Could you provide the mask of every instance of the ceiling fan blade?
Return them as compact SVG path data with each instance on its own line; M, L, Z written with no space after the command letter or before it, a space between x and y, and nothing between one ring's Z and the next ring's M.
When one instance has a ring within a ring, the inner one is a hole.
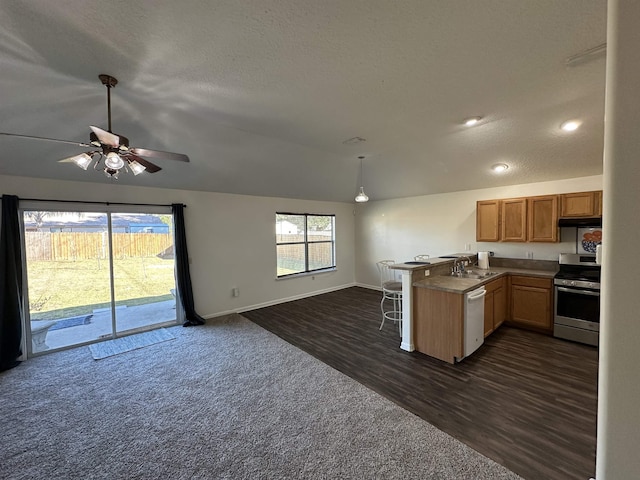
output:
M102 143L109 146L117 148L120 144L120 137L117 135L94 126L90 126L91 130L93 131L100 141Z
M131 148L129 151L137 155L158 158L162 158L170 160L186 162L190 162L188 155L175 153L139 148Z
M161 170L161 167L158 166L149 161L142 158L136 155L131 153L127 153L124 157L132 161L136 161L147 169L145 171L149 173L155 173Z
M82 147L89 147L92 145L85 143L65 140L43 137L26 135L1 132L0 131L0 135L20 138L40 140L67 144L74 145Z

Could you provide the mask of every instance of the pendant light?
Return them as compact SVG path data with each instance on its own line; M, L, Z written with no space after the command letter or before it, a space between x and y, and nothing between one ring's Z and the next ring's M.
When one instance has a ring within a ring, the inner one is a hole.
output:
M360 203L368 202L369 198L365 193L364 191L363 184L364 183L363 178L363 164L362 162L364 158L364 156L359 156L360 162L360 176L361 184L359 192L355 198L355 202Z

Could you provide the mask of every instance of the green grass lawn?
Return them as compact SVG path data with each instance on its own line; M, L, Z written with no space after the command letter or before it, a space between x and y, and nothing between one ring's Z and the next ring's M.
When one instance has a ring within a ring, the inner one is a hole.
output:
M74 261L27 261L30 309L31 319L56 319L91 313L95 308L107 308L110 304L109 264L105 260L94 259ZM173 260L164 260L154 257L147 258L135 258L115 259L114 264L114 283L116 304L131 306L173 299L169 289L175 288Z

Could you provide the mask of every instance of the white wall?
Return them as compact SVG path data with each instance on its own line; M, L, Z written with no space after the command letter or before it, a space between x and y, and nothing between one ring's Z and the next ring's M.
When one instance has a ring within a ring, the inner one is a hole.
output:
M533 251L535 259L557 260L558 253L575 251L575 229L562 229L562 242L555 244L475 243L475 207L478 200L594 190L603 188L601 176L398 199L355 205L350 204L126 186L109 183L66 182L20 177L0 176L0 194L12 194L27 198L169 204L182 202L186 204L185 217L190 256L193 260L191 271L197 310L202 316L214 316L351 285L355 282L376 287L380 282L374 263L382 259L408 260L417 254L426 253L434 256L464 251L466 243L470 245L470 251L491 250L498 256L512 258L526 258L526 252ZM274 216L276 211L336 214L337 252L337 272L275 281ZM230 295L233 287L240 288L240 296L235 298Z
M479 243L475 242L476 218L476 201L482 200L597 190L602 189L602 175L572 179L512 186L370 202L366 204L359 204L356 209L356 279L359 284L374 286L380 284L375 264L378 260L389 259L400 261L412 260L416 254L443 255L449 253L464 252L468 243L470 252L485 251L494 251L497 256L511 258L527 258L526 252L533 252L533 259L557 260L560 252L575 252L575 228L561 228L561 242L553 244L525 243Z
M343 287L354 284L354 218L352 204L272 198L177 190L122 186L113 182L103 183L67 182L32 178L0 176L0 194L16 195L23 198L168 204L175 203L186 203L185 216L189 254L193 261L190 266L196 309L201 316L209 317L233 311L240 311L261 305ZM276 280L275 227L275 215L277 211L301 213L336 214L337 271L304 277ZM236 286L240 291L239 297L233 298L230 291Z
M640 41L640 3L636 0L609 0L608 6L604 170L604 247L602 273L600 351L596 480L640 479L640 458L638 445L640 440L640 363L638 359L638 343L640 339L640 296L638 292L639 276L635 261L640 233L640 217L638 210L640 203L640 137L637 132L640 119L640 97L637 91L640 80L640 57L637 52Z

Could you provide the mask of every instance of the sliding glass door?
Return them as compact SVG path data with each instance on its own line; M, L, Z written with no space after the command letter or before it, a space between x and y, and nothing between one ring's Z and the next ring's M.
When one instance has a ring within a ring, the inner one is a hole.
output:
M162 324L176 320L176 307L172 221L171 215L163 216L135 213L115 213L111 215L112 224L113 272L116 332L135 331L147 329L151 325Z
M124 213L104 211L60 211L24 208L23 215L30 340L29 351L33 354L99 341L176 322L176 312L172 220L171 213Z

